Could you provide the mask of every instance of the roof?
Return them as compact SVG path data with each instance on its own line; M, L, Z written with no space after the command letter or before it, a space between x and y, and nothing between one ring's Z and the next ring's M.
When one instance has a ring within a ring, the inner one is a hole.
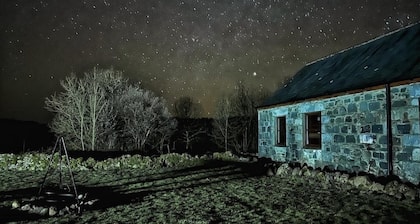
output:
M283 87L278 90L259 107L265 107L280 104L288 103L313 98L325 96L377 86L420 78L420 23L412 25L390 33L364 43L310 63L297 72Z

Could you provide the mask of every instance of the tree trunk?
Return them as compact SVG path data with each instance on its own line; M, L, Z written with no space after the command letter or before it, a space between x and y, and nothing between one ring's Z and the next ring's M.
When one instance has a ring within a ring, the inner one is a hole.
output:
M226 118L225 123L225 150L227 153L228 149L228 145L227 147L228 143L228 118Z

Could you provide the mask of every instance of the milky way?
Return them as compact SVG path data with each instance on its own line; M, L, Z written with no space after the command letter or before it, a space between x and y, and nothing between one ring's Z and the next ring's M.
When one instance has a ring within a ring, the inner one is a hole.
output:
M209 1L178 0L83 1L46 0L42 1L20 1L2 0L0 4L0 67L0 118L11 118L46 122L51 116L43 108L44 98L60 90L59 81L72 72L80 75L96 66L104 68L113 67L124 72L127 77L165 98L169 105L181 96L190 96L202 104L206 116L212 116L217 98L232 91L239 81L255 89L273 91L288 77L309 62L419 21L420 15L420 1L406 0L381 1L377 0L356 1L346 0L307 0L303 1L255 0L229 1L225 0Z

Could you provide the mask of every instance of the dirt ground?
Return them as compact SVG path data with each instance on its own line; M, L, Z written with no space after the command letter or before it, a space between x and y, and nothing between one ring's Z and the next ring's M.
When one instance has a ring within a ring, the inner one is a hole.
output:
M153 170L143 170L137 169L119 170L82 171L74 173L78 194L86 194L85 200L93 203L82 207L82 214L71 214L44 216L21 210L20 206L24 206L28 199L37 195L39 185L45 172L35 171L0 171L0 223L151 223L420 223L420 202L397 199L388 195L365 191L348 184L342 184L331 181L322 181L313 177L291 176L265 176L263 168L255 164L235 162L210 161L203 166L180 168L165 168ZM47 177L47 183L58 181L57 174ZM20 203L18 208L11 208L14 201Z

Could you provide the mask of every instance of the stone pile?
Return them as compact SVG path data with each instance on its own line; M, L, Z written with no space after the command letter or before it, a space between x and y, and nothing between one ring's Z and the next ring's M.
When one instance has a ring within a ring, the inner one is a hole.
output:
M364 175L352 176L346 173L336 172L327 172L316 169L312 169L305 166L301 167L290 167L288 163L284 163L279 166L272 164L267 167L267 176L279 176L295 178L308 178L312 181L320 181L325 184L335 183L335 185L342 185L342 187L352 187L352 186L364 191L388 194L388 195L393 196L399 199L419 200L420 189L415 187L411 187L405 183L401 183L395 180L390 181L384 185L380 183L373 181L369 177Z
M36 197L34 197L30 199L24 199L20 202L16 200L13 201L11 206L13 210L14 209L26 212L30 214L35 214L43 216L51 216L49 217L58 216L62 216L68 214L77 214L81 212L81 208L83 207L85 208L94 204L99 200L97 199L86 201L80 200L79 204L75 203L64 206L58 207L60 206L50 206L52 205L47 206L36 202Z

